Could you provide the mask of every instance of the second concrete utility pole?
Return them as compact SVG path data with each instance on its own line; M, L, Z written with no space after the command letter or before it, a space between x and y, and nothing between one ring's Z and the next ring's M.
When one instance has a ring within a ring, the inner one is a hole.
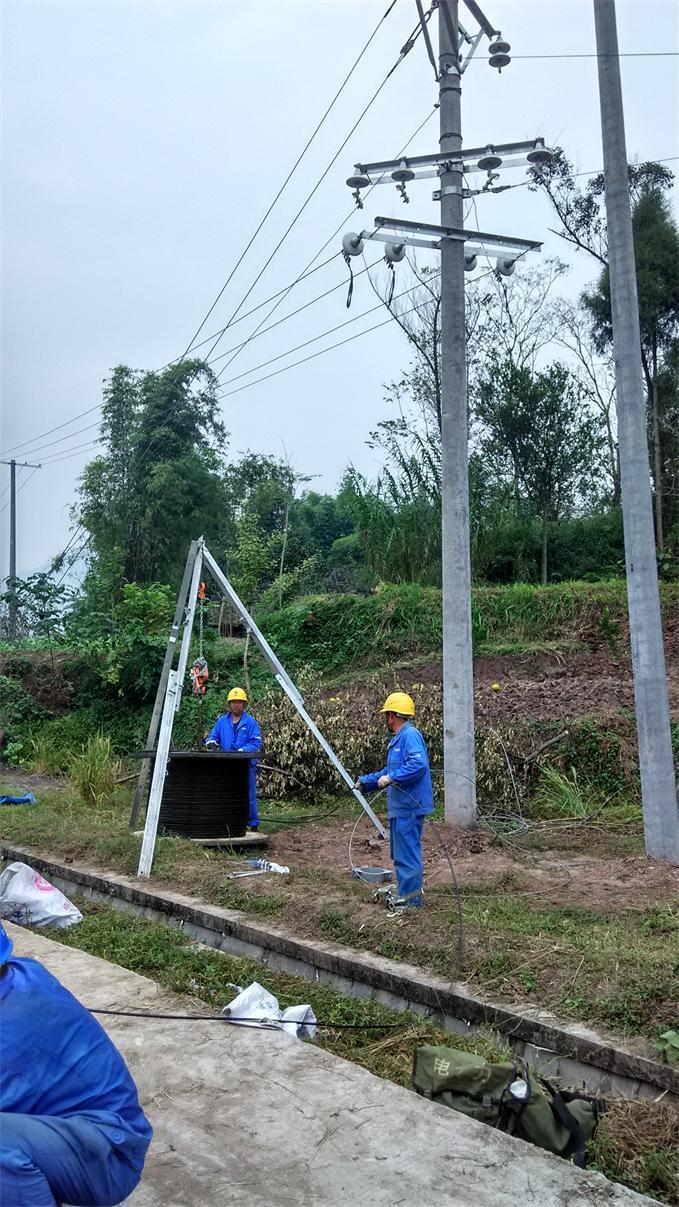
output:
M602 133L612 319L616 380L616 398L628 601L646 854L679 864L679 820L672 753L670 721L655 548L645 406L643 388L638 301L615 6L614 0L594 0Z
M463 241L443 240L441 244L441 425L442 480L443 692L445 810L447 821L468 830L476 822L470 542L469 537L468 434L465 309L465 249ZM461 115L461 88L457 0L439 0L439 62L440 150L449 162L440 179L441 226L463 228L463 181Z

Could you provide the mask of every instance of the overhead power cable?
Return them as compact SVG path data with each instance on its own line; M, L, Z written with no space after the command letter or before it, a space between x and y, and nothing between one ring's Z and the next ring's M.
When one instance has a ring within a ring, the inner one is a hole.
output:
M238 387L234 390L222 392L218 397L224 398L248 389L262 382L266 381L287 371L345 345L362 336L387 325L395 320L392 314L387 319L349 337L316 352L289 365L283 367L270 374ZM494 268L473 279L473 283L477 284L488 276L494 274ZM429 304L429 298L427 301L402 313L402 317ZM281 357L277 357L259 366L260 369Z
M23 478L17 487L16 492L17 497L37 471L39 465L32 468L30 473ZM0 510L0 515L4 513L10 506L10 501L8 500Z
M90 440L66 450L62 450L58 453L42 460L41 464L44 466L52 465L64 460L68 459L72 456L84 451L91 451L96 447L102 443L100 438L95 440Z
M351 128L310 191L258 273L236 307L223 330L207 354L208 364L211 355L223 336L224 332L228 329L255 288L320 187L365 116L378 97L389 80L412 48L421 29L419 22L402 48L396 61L386 74L366 104ZM313 259L319 258L320 251ZM312 260L303 273L312 264ZM229 361L222 372L228 367Z
M269 266L279 250L343 150L347 143L390 78L414 45L421 28L419 22L402 48L397 59L362 110L360 115L307 196L264 264L244 295L225 326L207 353L206 362L210 364L210 358L214 350ZM136 465L138 468L159 437L156 431L136 458ZM334 236L333 234L302 271L306 273ZM238 353L236 352L218 374L218 379ZM258 326L262 326L276 307L275 305ZM297 283L298 277L290 288ZM174 412L170 409L168 416ZM247 346L248 340L242 346Z
M294 174L316 137L381 27L395 6L397 0L393 0L381 17L323 114L305 145L270 204L213 302L209 308L182 356L182 361L191 350L197 337L220 300L242 262L255 241Z
M271 254L237 307L226 325L213 343L207 355L209 357L222 338L224 332L236 318L246 300L275 256L290 232L344 148L346 143L354 132L390 77L417 40L417 32L422 28L418 25L402 48L399 57L373 95L341 145L291 222ZM365 52L380 26L392 10L397 0L393 0L384 14L375 30L361 52L336 96L331 103L331 108ZM206 314L185 352L184 356L189 352L196 337L202 329L233 275L233 271L217 298ZM158 437L153 436L142 450L136 460L137 467L141 464ZM245 250L245 254L258 233L259 227ZM78 533L83 531L83 526L79 525ZM261 226L268 216L268 211L263 220Z
M33 444L44 437L50 435L54 432L61 429L94 412L101 409L101 403L96 405L74 416L70 419L58 425L5 450L0 453L3 457L10 453L23 448L29 444Z
M354 212L353 207L308 263L298 278L287 289L284 296L280 298L254 330L249 337L238 349L217 375L218 381L236 357L259 332L262 326L275 311L280 304L288 295L298 282L302 280L315 260L321 255L331 241L335 238L352 216ZM395 157L397 159L401 156L420 131L432 117L438 106L435 105L416 129ZM384 172L366 192L366 199L384 177ZM359 275L365 270L360 270L353 275Z
M98 420L93 423L77 429L73 432L42 445L32 446L29 451L31 455L43 452L42 450L64 442L70 440L84 432L100 427L100 423ZM49 458L52 454L48 454ZM28 453L23 455L29 455Z
M344 276L341 281L311 299L294 310L286 314L268 326L259 328L240 344L228 349L224 352L217 355L208 363L212 365L228 356L235 351L239 351L252 341L268 333L339 290L346 289L346 281ZM378 261L354 273L355 278L377 265ZM293 287L287 287L288 291Z
M282 353L227 380L222 385L226 386L265 367L314 343L379 310L383 309L385 303L381 301L378 304L363 311L325 331L308 339L302 343L287 350ZM419 280L416 284L398 294L393 298L392 302L421 288ZM431 280L440 276L440 270L431 274ZM373 264L365 267L362 271L366 272L377 265ZM271 327L264 330L272 330ZM272 327L278 325L273 323ZM260 331L260 335L265 333Z

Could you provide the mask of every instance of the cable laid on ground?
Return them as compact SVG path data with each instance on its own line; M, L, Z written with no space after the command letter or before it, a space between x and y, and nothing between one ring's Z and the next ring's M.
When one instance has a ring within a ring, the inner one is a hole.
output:
M147 1011L130 1011L102 1008L85 1008L94 1015L181 1021L212 1021L236 1025L247 1024L257 1027L278 1030L284 1025L294 1025L294 1020L280 1022L276 1021L256 1020L250 1017L240 1018L219 1014L181 1014L159 1013ZM317 1021L311 1025L320 1029L331 1030L392 1030L409 1028L412 1023L389 1023L357 1024Z

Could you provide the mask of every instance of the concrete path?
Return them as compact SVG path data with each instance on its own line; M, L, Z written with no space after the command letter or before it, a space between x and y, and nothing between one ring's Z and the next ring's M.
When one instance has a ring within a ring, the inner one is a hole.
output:
M132 1207L198 1207L237 1204L241 1207L385 1207L454 1205L458 1207L623 1207L653 1202L604 1179L427 1101L356 1066L281 1033L203 1022L100 1018L128 1063L155 1132L141 1185L127 1203ZM7 927L15 941L15 954L37 957L87 1006L155 1010L178 1007L154 982L112 964L15 927Z

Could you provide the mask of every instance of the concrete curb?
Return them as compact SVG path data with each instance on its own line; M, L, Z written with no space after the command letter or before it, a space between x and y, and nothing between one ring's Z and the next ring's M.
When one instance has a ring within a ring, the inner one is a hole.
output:
M147 882L93 868L59 863L36 852L0 842L0 857L31 863L66 893L76 891L85 896L166 921L208 945L238 955L249 956L310 979L321 980L355 996L374 996L386 1004L440 1018L450 1029L463 1034L482 1025L494 1029L517 1053L552 1075L569 1079L572 1085L584 1080L589 1088L648 1097L663 1094L679 1099L679 1071L625 1048L579 1024L564 1023L545 1010L520 1010L469 993L463 985L426 974L417 967L327 942L299 938L281 928L251 921L240 911L221 908L183 894L148 888Z

